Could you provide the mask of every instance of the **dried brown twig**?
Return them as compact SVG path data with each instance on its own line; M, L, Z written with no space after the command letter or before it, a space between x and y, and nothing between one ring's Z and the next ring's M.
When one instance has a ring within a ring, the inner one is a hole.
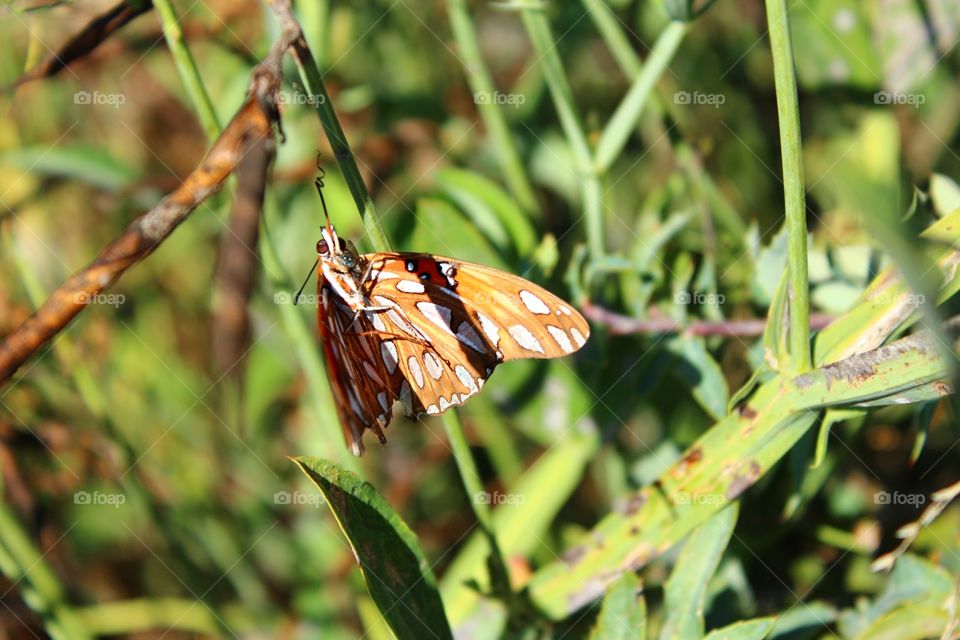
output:
M104 13L91 20L82 30L71 38L57 51L52 53L39 64L27 72L5 90L13 89L34 80L51 77L94 50L112 34L140 15L152 10L152 0L141 0L137 2L122 1Z
M658 318L640 319L628 317L586 302L581 308L585 317L594 322L607 327L611 335L684 333L685 335L736 337L754 337L762 335L766 324L766 319L761 318L721 321L709 321L699 320L682 324L670 318ZM812 331L824 328L833 320L832 316L821 314L812 314L810 320Z
M214 298L214 313L211 336L212 354L217 375L233 374L238 377L244 368L236 366L248 349L250 338L250 323L247 308L256 281L257 258L254 252L257 244L259 225L269 168L273 157L272 145L262 139L250 151L236 169L237 187L228 229L221 237L216 279L217 286Z
M105 289L113 284L132 266L152 253L197 206L218 191L250 150L265 141L272 144L275 124L280 125L276 99L281 80L281 58L296 36L284 27L281 38L274 44L265 60L254 69L245 101L210 149L201 163L184 181L181 185L150 210L135 220L86 267L72 276L51 295L38 310L0 343L0 384L5 383L26 360L65 326ZM288 0L277 0L277 4L288 4Z

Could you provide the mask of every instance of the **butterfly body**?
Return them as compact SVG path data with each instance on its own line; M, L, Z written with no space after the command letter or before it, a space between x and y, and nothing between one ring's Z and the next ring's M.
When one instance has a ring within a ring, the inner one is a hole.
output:
M580 314L554 295L520 277L488 267L429 254L409 253L383 253L359 254L351 244L340 239L328 223L318 244L318 323L330 381L345 436L357 456L363 452L362 433L372 429L384 443L383 430L391 419L393 402L400 401L407 416L437 415L477 394L498 364L517 358L549 358L567 355L579 349L590 335L588 326Z

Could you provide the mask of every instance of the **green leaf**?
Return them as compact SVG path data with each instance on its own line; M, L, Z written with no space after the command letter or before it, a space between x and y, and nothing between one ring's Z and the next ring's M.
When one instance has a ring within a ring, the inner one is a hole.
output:
M430 638L453 639L437 588L436 581L416 536L372 485L333 463L318 458L302 457L293 460L318 487L353 549L371 597L399 640Z
M738 622L719 629L713 630L706 636L706 640L763 640L774 626L775 618L770 617Z
M814 89L826 86L851 86L868 89L876 87L880 79L880 75L872 42L873 34L865 6L853 0L810 0L791 5L790 18L792 37L796 51L795 58L799 83L806 88Z
M543 538L562 507L579 484L586 466L593 458L600 444L599 435L574 433L554 443L521 477L517 484L507 490L516 498L513 504L502 504L493 510L494 527L501 551L506 557L528 556L544 545ZM496 602L480 598L475 591L464 585L473 578L486 588L487 575L484 561L489 553L489 546L484 536L474 533L445 572L441 586L450 619L456 628L458 636L467 634L465 630L483 626L484 631L492 627L493 633L479 637L498 637L495 620L499 621L501 614Z
M764 356L764 363L775 371L783 371L788 369L790 362L789 339L789 309L787 292L789 284L786 270L782 272L782 276L771 301L763 334Z
M667 349L682 360L674 369L674 373L690 386L693 396L704 410L715 420L723 419L726 411L728 391L725 378L719 365L707 349L705 340L701 337L676 336L667 341Z
M597 623L590 636L590 640L644 640L646 636L646 605L643 596L638 594L641 587L638 577L633 572L627 572L608 589L603 601Z
M447 167L436 172L436 178L439 188L462 208L492 244L498 248L503 255L528 256L537 244L537 234L524 212L515 202L513 198L492 181L474 172Z
M911 466L915 464L919 458L925 446L937 404L934 400L924 404L920 409L916 417L917 433L911 452L910 460Z
M888 629L893 626L888 619L885 623L882 619L896 610L913 605L928 606L932 603L943 603L954 591L954 578L944 569L914 555L906 554L898 559L888 579L887 586L878 598L869 605L845 612L840 621L840 628L842 637L873 638L865 633L871 629ZM897 626L902 618L896 617ZM940 630L944 627L941 621Z
M931 604L917 604L898 608L883 616L857 636L855 640L924 640L930 638L940 637L945 628L950 621L945 608Z
M738 516L738 504L734 503L731 507L722 510L697 528L684 543L675 566L665 586L665 599L666 619L660 635L661 640L688 639L698 639L704 636L704 612L708 583L718 566L723 553L729 542Z
M801 637L813 637L817 634L810 632L801 634L802 630L811 629L815 631L821 630L836 620L838 616L838 610L831 605L823 602L815 601L794 607L778 616L774 627L769 636L771 640L783 638L787 639Z
M371 640L394 640L395 636L389 626L373 601L368 597L360 597L357 601L357 611L362 622L365 633L365 637Z
M934 173L931 177L929 186L930 196L932 202L935 210L940 217L945 216L960 208L960 187L955 181L948 177L938 173Z
M835 409L826 411L819 429L814 457L811 467L816 468L820 466L826 454L828 446L830 430L834 424L862 415L865 412L849 409Z
M474 224L463 215L455 206L444 200L436 198L422 198L417 201L416 210L416 224L413 234L403 246L406 250L432 253L437 255L454 256L462 260L475 262L502 269L509 269L503 255Z
M45 146L25 148L0 154L0 163L6 163L34 173L62 177L88 183L93 186L112 191L121 189L131 184L138 175L129 163L123 161L100 148L77 146L68 146L50 147Z

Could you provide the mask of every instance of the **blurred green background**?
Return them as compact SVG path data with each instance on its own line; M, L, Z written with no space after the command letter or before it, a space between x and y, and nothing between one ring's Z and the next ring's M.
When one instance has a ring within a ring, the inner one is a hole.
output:
M229 221L232 186L205 203L156 250L0 388L0 466L4 499L0 521L0 638L46 637L65 606L88 628L108 637L389 638L335 519L288 456L316 455L354 468L379 491L415 532L438 579L457 637L495 637L505 623L499 614L476 614L477 600L461 581L484 571L479 531L441 422L394 420L387 445L353 461L331 411L314 334L315 309L281 302L310 268L322 218L313 182L318 149L327 163L326 196L339 234L370 250L352 199L290 60L281 108L284 131L268 186L259 246L250 249L259 277L249 308L253 336L243 359L225 373L210 363L218 248ZM405 0L352 3L302 0L295 6L393 248L454 256L523 274L579 305L583 300L632 317L690 322L764 318L786 262L777 108L763 3L730 0L714 3L686 24L643 106L588 187L577 145L604 148L604 132L679 3L639 2L431 2ZM586 350L564 361L510 363L459 413L502 529L513 583L521 588L532 569L554 560L635 488L649 484L718 418L764 356L757 336L612 335L597 324ZM849 308L889 257L873 222L912 214L901 229L905 239L960 205L958 131L960 4L950 2L800 0L790 10L800 92L813 312L835 316ZM28 83L0 97L0 335L11 332L55 288L194 169L210 143L168 48L158 13L150 10L56 77ZM886 408L836 428L824 466L809 471L813 433L743 497L732 542L709 583L705 612L708 629L760 614L806 615L769 637L854 637L900 602L897 590L957 576L960 510L950 508L917 540L914 572L895 583L868 570L871 559L894 546L896 528L920 515L916 499L884 504L877 492L919 497L953 482L960 457L955 418L945 403ZM183 36L222 125L240 107L252 70L278 34L270 9L258 2L173 2ZM6 2L0 11L0 84L7 86L58 48L110 2ZM593 604L560 623L532 613L505 627L522 637L584 638L598 619ZM497 93L479 97L470 85L477 68L450 23L459 14L473 32ZM642 570L651 620L662 616L663 584L674 559L669 553ZM582 140L577 141L548 85L551 69L567 81ZM480 113L484 101L498 105L519 163L505 169L504 144ZM519 7L544 14L552 31L548 48L537 48ZM26 578L11 557L36 558Z

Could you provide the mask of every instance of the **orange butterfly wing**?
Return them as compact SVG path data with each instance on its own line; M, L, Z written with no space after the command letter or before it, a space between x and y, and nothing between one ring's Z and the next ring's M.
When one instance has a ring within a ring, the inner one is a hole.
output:
M390 411L383 408L400 399L408 416L436 415L475 396L498 364L512 359L561 357L577 351L589 338L589 327L583 317L563 300L523 278L485 266L427 254L385 253L363 255L368 264L368 276L361 287L371 308L357 314L339 300L328 286L326 306L321 302L320 322L330 377L345 433L355 452L363 452L359 437L367 427L382 436L382 429L390 422Z

